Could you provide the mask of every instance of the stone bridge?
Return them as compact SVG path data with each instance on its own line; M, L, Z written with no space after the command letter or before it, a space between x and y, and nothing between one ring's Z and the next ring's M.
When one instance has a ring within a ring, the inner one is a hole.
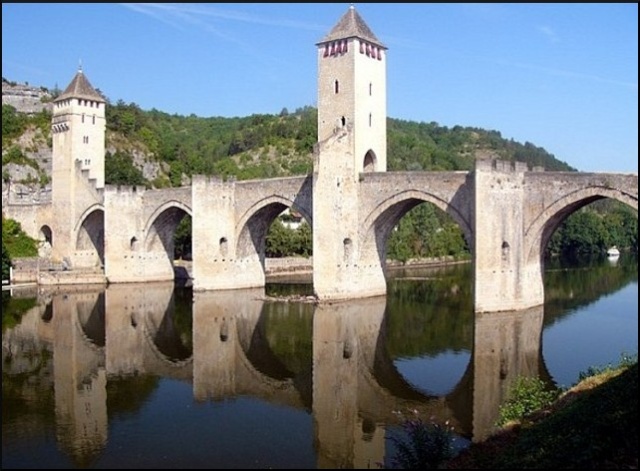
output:
M172 256L173 250L172 235L183 214L192 215L193 263L194 288L199 291L262 287L265 283L265 241L270 224L287 207L301 213L312 227L314 236L314 289L320 300L338 300L386 294L386 245L390 233L404 215L419 203L431 203L447 213L460 227L473 254L476 310L480 312L520 309L544 303L542 279L544 249L550 237L564 219L583 206L603 198L619 200L637 210L637 175L528 171L526 164L497 161L479 161L473 172L395 172L361 173L357 182L339 181L329 187L319 175L255 181L224 181L220 179L197 177L190 189L143 191L106 189L105 210L107 214L117 214L117 218L106 217L105 231L107 235L105 272L110 282L165 280L173 278Z
M185 214L192 217L193 281L196 291L254 288L265 286L265 249L267 232L272 222L286 207L296 210L309 222L313 231L313 285L320 302L386 295L386 245L390 233L402 217L415 206L427 202L443 210L460 226L473 256L475 292L474 301L477 312L522 309L543 303L543 252L551 236L564 219L582 207L604 197L616 200L638 210L638 180L636 174L621 174L531 171L522 162L478 161L473 172L395 172L359 173L356 179L324 172L319 164L312 175L262 180L238 181L196 176L190 187L155 190L108 186L98 192L89 185L86 198L79 198L73 210L73 228L66 237L50 206L5 205L7 215L21 221L26 230L51 243L55 252L75 268L102 266L108 283L174 280L174 232ZM344 145L337 141L326 145L323 155L344 152Z

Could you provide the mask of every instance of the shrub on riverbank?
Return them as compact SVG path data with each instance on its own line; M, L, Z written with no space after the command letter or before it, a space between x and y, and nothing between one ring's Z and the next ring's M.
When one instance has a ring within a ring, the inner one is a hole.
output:
M527 421L507 428L481 443L475 444L444 466L449 469L579 468L603 469L638 468L638 434L637 430L638 404L638 366L636 357L634 363L624 362L617 368L607 368L594 376L585 377L576 385L564 393L550 406L530 416Z

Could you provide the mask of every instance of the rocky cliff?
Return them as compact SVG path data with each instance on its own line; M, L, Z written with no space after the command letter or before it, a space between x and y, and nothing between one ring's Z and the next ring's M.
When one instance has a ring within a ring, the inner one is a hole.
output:
M45 109L51 112L52 106L52 95L47 89L42 87L38 88L27 84L18 84L14 82L10 82L3 79L2 84L2 105L12 105L18 112L33 114L40 112Z

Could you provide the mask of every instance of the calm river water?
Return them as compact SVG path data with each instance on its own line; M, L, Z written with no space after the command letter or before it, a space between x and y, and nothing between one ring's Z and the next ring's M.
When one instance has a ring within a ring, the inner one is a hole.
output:
M480 440L490 434L509 385L518 375L539 376L550 386L571 386L588 367L619 363L622 354L637 355L638 335L637 259L623 256L614 264L604 260L576 266L550 262L545 273L546 305L520 312L474 315L472 304L472 282L469 265L396 271L390 277L387 297L324 305L265 300L265 290L201 293L169 283L73 287L45 292L3 293L2 468L376 468L389 463L394 452L390 435L397 432L403 417L414 416L452 425L462 440ZM310 284L267 284L266 293L271 296L312 291Z

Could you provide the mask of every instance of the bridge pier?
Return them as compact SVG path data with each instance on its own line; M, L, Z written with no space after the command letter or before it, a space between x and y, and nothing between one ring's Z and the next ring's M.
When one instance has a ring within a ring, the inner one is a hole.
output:
M353 133L348 127L337 131L325 141L318 143L315 156L313 182L313 281L315 295L321 300L340 300L386 295L386 281L382 264L377 252L364 250L364 242L361 232L359 216L360 200L360 187L359 174L354 166L353 146Z
M475 166L475 192L474 267L474 305L476 312L505 311L524 309L544 303L542 260L527 260L525 239L525 174L527 167L526 163L503 161L478 161Z
M264 249L260 247L260 242L254 240L249 236L243 238L241 245L239 230L235 225L236 181L226 182L219 178L198 176L193 178L192 187L193 214L192 223L192 245L194 284L194 290L220 290L265 287L264 262Z
M105 232L110 236L104 242L105 274L110 283L160 281L174 280L174 272L172 263L173 247L167 247L158 240L151 244L148 239L159 239L158 234L154 233L153 237L149 237L149 232L156 230L153 226L145 229L145 220L141 211L145 206L145 189L128 186L106 186L104 193L104 203L105 211L104 222Z

